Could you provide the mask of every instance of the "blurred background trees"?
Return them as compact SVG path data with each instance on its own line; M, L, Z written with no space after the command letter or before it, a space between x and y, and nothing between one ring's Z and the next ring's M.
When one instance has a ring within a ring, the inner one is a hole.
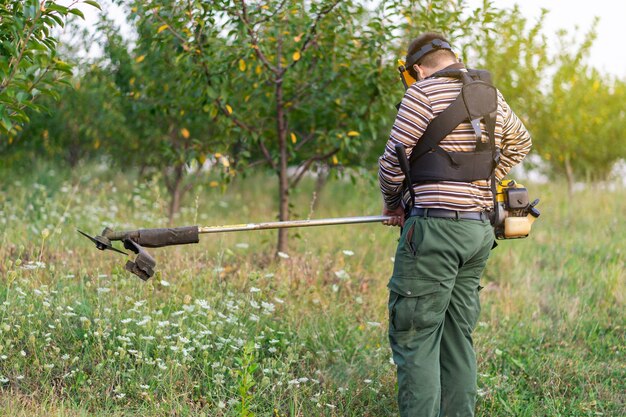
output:
M39 102L41 97L50 97L58 99L60 89L69 84L68 78L72 75L72 66L60 58L57 53L58 41L53 32L57 27L63 27L71 15L83 17L83 13L78 6L84 4L99 8L99 4L92 0L78 0L71 2L69 6L61 5L62 2L31 0L9 2L5 1L0 3L0 134L7 136L11 141L29 119L29 113L41 110Z
M546 164L550 176L567 178L571 187L577 179L605 180L616 162L625 159L625 81L611 77L592 67L586 58L595 38L593 30L580 42L572 41L572 34L561 33L557 54L548 55L542 18L531 23L515 9L496 9L487 2L473 11L462 1L445 0L425 2L330 0L314 2L287 0L244 1L240 0L169 2L146 0L114 0L115 5L127 15L124 31L104 13L87 33L72 25L62 49L57 40L70 15L82 16L79 4L98 7L94 1L73 2L69 8L56 3L31 0L0 4L0 154L5 166L23 167L44 159L71 166L93 160L144 179L158 178L169 195L169 218L172 223L188 192L211 175L213 185L267 170L275 175L278 192L275 202L279 220L285 220L299 210L290 204L290 194L309 173L315 172L321 185L329 174L374 172L403 92L397 71L397 58L403 58L409 41L419 33L428 30L446 33L467 66L492 70L494 82L533 134L534 152ZM286 230L278 235L277 251L287 250ZM84 54L91 44L99 46L100 54Z

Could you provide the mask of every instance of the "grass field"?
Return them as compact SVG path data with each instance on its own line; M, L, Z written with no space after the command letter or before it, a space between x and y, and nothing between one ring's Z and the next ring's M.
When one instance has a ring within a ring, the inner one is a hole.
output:
M75 231L76 227L96 235L105 225L121 229L165 226L167 200L156 183L135 184L128 178L91 165L70 173L41 168L20 176L3 173L0 197L0 416L190 416L395 416L395 372L386 335L386 287L399 230L374 224L301 229L291 233L290 251L283 257L273 259L274 231L203 236L199 245L150 250L157 261L157 275L146 283L125 272L123 255L98 251ZM569 197L563 184L531 185L531 197L540 197L542 214L529 239L503 242L494 250L482 283L482 314L474 338L479 360L479 416L626 416L625 305L626 191L590 186ZM275 180L260 174L223 191L205 186L189 197L176 225L211 225L274 220L274 191L265 188ZM348 181L331 181L318 197L320 209L311 213L312 183L293 194L295 217L304 218L379 214L380 198L375 183L363 177L354 184Z

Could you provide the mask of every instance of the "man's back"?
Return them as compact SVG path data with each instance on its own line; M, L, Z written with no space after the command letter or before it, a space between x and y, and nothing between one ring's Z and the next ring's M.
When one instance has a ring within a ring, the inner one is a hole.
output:
M402 101L384 153L380 160L381 189L384 195L395 194L399 183L397 179L401 174L394 147L396 143L402 143L407 150L409 157L413 148L432 120L446 109L459 95L462 85L459 79L448 77L432 77L415 83L407 91ZM414 185L415 195L415 207L430 208L438 208L463 211L482 211L489 210L494 206L489 182L485 179L470 183L447 181L431 182ZM501 150L501 161L496 171L496 179L502 179L512 166L520 162L529 151L531 144L530 136L519 119L511 110L501 94L498 94L498 102L495 131L496 146ZM457 126L451 133L441 141L440 146L445 152L469 152L475 149L476 137L472 125L467 121ZM488 140L486 125L482 121L481 128L484 141ZM407 192L404 201L408 200Z

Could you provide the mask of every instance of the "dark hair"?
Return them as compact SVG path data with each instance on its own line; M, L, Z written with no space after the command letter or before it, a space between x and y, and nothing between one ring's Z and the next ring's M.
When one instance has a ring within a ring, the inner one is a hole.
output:
M449 43L447 39L441 34L433 32L427 32L414 39L409 46L406 57L407 62L409 57L410 57L424 46L436 39L438 39L444 42ZM417 62L414 64L423 65L429 67L435 67L440 61L444 57L452 58L456 59L456 55L452 51L445 49L439 49L428 53L425 55ZM417 74L412 65L406 68L412 76L417 79Z

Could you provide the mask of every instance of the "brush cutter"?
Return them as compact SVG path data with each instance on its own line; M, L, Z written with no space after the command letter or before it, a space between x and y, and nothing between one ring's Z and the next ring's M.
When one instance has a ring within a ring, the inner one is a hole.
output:
M144 248L155 248L175 245L192 244L198 243L200 234L274 229L347 224L382 222L391 218L390 216L381 216L369 216L285 221L204 227L198 226L190 226L174 228L143 229L117 232L108 228L104 229L101 235L93 237L79 230L78 232L89 239L101 250L110 250L127 255L128 254L112 246L112 241L122 241L125 248L137 254L135 261L127 261L125 269L146 281L153 276L156 263L154 259Z

